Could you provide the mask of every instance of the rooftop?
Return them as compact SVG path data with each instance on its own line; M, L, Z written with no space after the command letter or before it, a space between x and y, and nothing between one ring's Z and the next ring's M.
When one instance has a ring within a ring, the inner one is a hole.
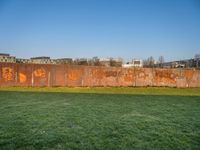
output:
M6 53L0 53L0 56L10 56L10 54Z
M41 56L39 57L33 57L29 59L50 59L50 57L45 56Z

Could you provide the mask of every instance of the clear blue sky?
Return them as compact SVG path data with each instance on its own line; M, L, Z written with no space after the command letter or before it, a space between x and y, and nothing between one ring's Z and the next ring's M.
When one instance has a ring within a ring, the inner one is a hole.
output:
M49 56L53 58L62 57L91 57L95 56L104 57L121 57L127 60L133 58L139 58L143 59L152 56L157 59L161 55L165 56L165 60L169 60L190 58L200 52L200 0L0 0L0 52L9 53L18 57L27 58L34 56Z

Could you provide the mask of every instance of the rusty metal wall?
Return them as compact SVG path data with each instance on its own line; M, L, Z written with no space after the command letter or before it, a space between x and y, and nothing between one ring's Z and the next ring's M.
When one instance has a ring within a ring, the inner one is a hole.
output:
M32 86L32 75L33 65L25 64L16 64L16 71L17 77L16 75L17 79L16 86Z
M15 79L17 79L16 75L17 77L16 72L16 64L8 63L0 63L1 72L0 75L0 85L3 86L15 86L17 82L17 80Z
M54 65L30 64L4 63L0 63L0 86L157 86L180 87L200 87L200 71L192 69L169 69L137 68L127 69L129 68L111 67L83 66Z

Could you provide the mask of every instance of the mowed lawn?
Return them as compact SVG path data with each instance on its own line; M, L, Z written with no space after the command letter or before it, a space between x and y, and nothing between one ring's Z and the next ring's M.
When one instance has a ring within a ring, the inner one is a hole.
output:
M193 89L196 96L192 96L191 91L187 93L185 89L171 89L177 92L170 92L168 88L160 88L164 91L155 95L154 88L150 88L148 94L136 92L125 94L114 94L114 92L110 92L106 89L107 94L99 93L94 91L81 93L80 88L78 92L67 92L67 90L60 92L39 92L33 88L32 91L21 92L19 88L8 90L0 90L0 149L63 149L152 149L188 149L200 149L200 96L197 94L200 89ZM145 87L144 91L149 89ZM143 91L141 87L139 90Z

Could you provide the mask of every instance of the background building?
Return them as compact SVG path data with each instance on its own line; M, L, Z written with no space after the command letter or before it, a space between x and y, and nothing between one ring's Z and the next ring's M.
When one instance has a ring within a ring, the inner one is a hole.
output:
M29 59L20 58L16 58L16 63L31 63L31 60Z
M133 59L132 62L133 66L136 67L143 67L143 61L139 59Z
M109 67L110 65L110 59L108 58L100 58L99 61L100 66L102 66Z
M64 58L52 59L49 57L45 56L37 57L33 57L29 59L19 58L14 57L16 56L10 56L10 54L4 53L0 53L0 62L19 63L24 63L43 64L61 64L76 65L95 66L115 67L123 67L127 68L136 67L142 67L153 68L153 67L160 68L200 68L200 54L196 55L192 58L190 59L178 60L168 62L164 62L164 57L160 56L158 61L155 60L152 56L142 61L141 59L133 59L132 61L128 62L125 64L123 64L123 59L121 58L111 58L113 57L107 58L98 58L97 56L90 59L86 58L78 58L73 60L72 58Z
M139 67L143 67L143 61L139 59L133 59L132 61L125 64L124 63L122 67L127 68Z
M55 60L51 59L49 58L51 57L42 56L40 57L34 57L30 58L31 63L40 64L55 64L56 63Z
M2 53L0 53L0 62L7 62L12 63L16 63L16 57L14 56L10 56L10 54Z
M110 66L117 67L122 67L123 61L123 59L121 58L110 58Z
M55 59L55 63L58 64L73 64L73 62L72 58L58 58L60 59Z
M86 65L87 66L88 65L88 61L87 58L76 58L75 60L74 58L73 65Z

